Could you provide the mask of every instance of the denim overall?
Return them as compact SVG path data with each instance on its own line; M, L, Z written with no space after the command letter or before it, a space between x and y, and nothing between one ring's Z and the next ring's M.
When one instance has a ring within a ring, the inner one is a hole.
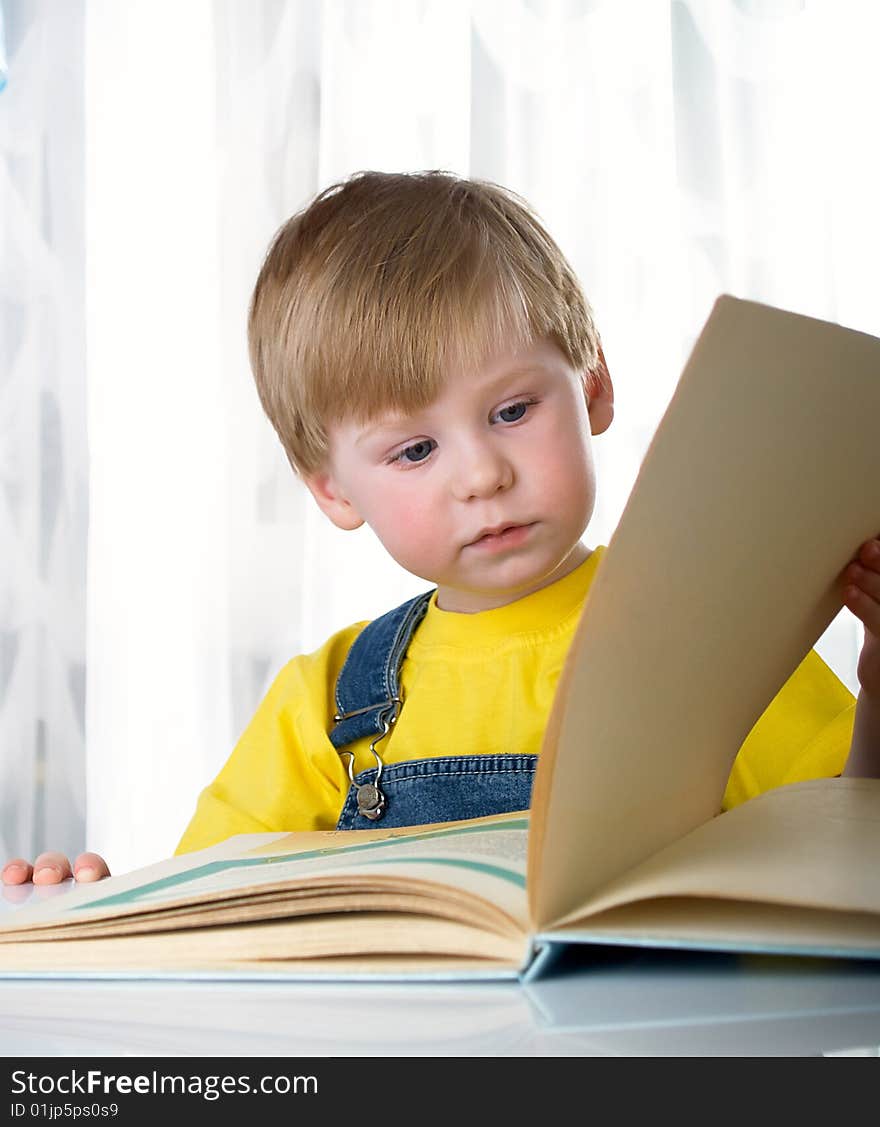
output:
M328 738L346 760L351 784L336 829L369 829L381 818L383 826L394 827L474 818L492 814L524 810L529 807L537 754L468 754L409 760L386 766L376 745L386 736L403 708L399 685L400 668L413 634L424 617L434 590L418 596L368 624L354 642L337 679L335 725ZM348 744L367 736L374 736L371 747L377 765L353 774L354 753L346 750ZM467 733L462 733L462 742L467 744Z

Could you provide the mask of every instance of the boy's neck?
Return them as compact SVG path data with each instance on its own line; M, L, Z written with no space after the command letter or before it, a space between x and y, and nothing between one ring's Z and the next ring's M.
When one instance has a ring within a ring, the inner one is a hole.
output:
M592 554L592 550L579 541L568 556L550 573L515 591L504 591L494 592L465 590L440 586L438 590L436 605L441 610L454 613L472 614L509 605L553 584L568 575L588 559Z

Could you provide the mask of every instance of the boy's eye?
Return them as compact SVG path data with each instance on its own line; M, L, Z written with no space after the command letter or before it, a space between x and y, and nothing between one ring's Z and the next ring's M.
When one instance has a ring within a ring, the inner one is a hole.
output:
M504 422L515 422L520 420L526 413L527 409L531 406L535 405L536 400L527 400L507 405L497 412L497 416Z
M423 440L406 447L393 457L392 461L410 464L416 464L424 460L428 457L435 445L434 440Z

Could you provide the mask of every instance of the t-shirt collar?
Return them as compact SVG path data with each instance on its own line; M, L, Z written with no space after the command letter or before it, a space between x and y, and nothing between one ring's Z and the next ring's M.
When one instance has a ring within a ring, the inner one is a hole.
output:
M427 613L414 638L420 645L451 645L484 644L519 634L546 632L548 627L559 624L581 610L604 549L601 545L593 550L586 560L562 578L522 598L500 607L473 613L446 611L437 606L437 592L432 596Z

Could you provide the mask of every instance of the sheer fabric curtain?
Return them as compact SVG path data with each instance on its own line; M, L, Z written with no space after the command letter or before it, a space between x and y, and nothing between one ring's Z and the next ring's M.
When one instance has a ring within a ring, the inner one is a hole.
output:
M67 4L4 0L0 17L0 858L23 852L51 838L59 848L74 849L85 835L84 725L86 588L85 580L88 497L84 342L82 96L83 4L74 0Z
M879 23L874 5L784 0L417 0L191 0L186 5L86 0L85 69L89 494L88 614L87 675L88 845L104 851L117 871L172 850L200 788L221 765L270 680L284 662L349 622L370 617L426 586L388 561L367 529L345 535L325 523L293 477L256 399L246 361L246 304L264 249L277 226L323 186L360 168L445 168L500 181L529 198L571 259L595 307L617 393L617 420L596 443L601 499L587 542L607 542L692 342L719 291L727 291L880 332L873 270L880 248L873 212L880 172L870 145L878 82L870 55ZM4 810L26 808L34 789L4 726L1 764ZM852 687L860 632L843 614L819 646ZM0 639L15 615L31 616L38 601L22 579L3 604ZM26 725L35 713L19 687L11 694L0 657L0 717L11 699ZM61 734L56 750L74 781L83 770L81 738L64 751ZM73 573L59 583L82 593Z

